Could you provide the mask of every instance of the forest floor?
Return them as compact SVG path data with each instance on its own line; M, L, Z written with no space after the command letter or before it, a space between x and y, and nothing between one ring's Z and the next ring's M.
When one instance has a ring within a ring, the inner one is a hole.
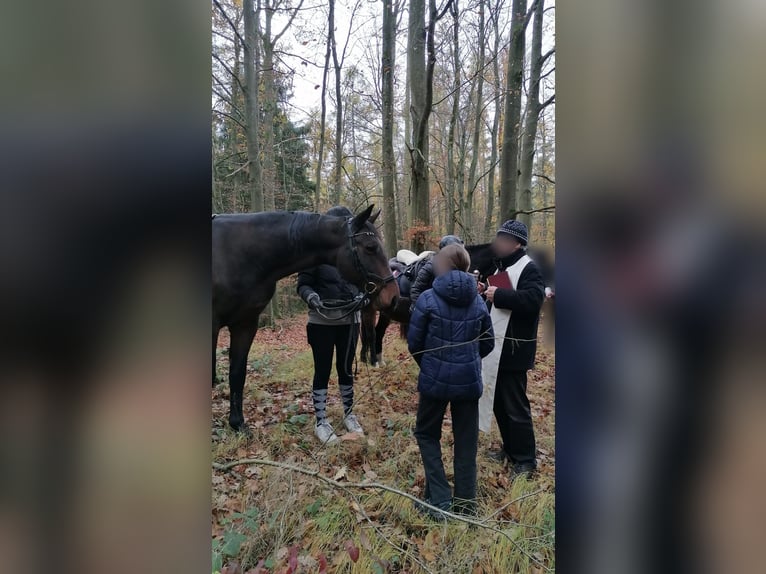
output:
M342 487L354 483L380 483L416 497L422 496L425 477L413 432L417 405L417 366L393 326L385 337L384 366L373 369L359 362L356 383L356 411L366 436L342 435L342 411L336 378L331 379L327 411L341 440L334 445L321 446L313 434L314 417L311 401L312 360L305 334L305 315L281 320L277 329L261 329L251 350L245 393L245 415L253 434L250 440L236 434L227 425L229 385L220 383L213 391L212 454L214 464L254 458L314 471L337 484L287 468L253 464L235 465L229 473L215 468L212 473L213 497L212 505L213 571L263 573L382 573L386 572L479 574L553 571L555 567L554 426L555 357L551 349L538 344L537 368L529 373L528 392L532 406L538 450L538 473L531 479L509 479L508 470L484 457L487 448L500 445L496 423L489 436L480 433L478 468L479 525L452 520L442 524L422 517L407 497L373 488ZM452 480L452 437L448 410L442 442L447 476ZM228 333L223 331L219 340L218 376L227 372Z

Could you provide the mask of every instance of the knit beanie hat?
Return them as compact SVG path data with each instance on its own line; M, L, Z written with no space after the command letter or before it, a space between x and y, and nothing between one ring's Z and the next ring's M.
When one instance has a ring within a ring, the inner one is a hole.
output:
M528 242L528 231L527 227L523 222L516 220L508 220L502 224L501 228L497 232L498 235L502 233L513 236L519 240L522 245L526 246Z
M442 237L439 243L439 249L443 249L446 245L455 244L462 245L464 244L463 240L458 237L454 235L446 235Z

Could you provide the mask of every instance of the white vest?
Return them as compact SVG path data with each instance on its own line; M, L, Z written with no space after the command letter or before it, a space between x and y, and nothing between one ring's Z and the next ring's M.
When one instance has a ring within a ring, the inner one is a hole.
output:
M498 369L508 325L511 315L511 311L507 309L499 309L493 304L490 314L495 338L495 346L492 352L482 360L482 371L483 393L479 402L479 429L487 434L490 430L493 414L493 405ZM495 274L507 273L514 291L516 289L520 276L525 268L532 260L526 253L515 263L504 271L499 271Z

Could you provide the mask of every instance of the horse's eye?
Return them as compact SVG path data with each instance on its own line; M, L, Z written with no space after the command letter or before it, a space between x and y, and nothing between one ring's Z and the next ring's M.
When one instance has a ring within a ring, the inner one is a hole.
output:
M373 254L377 253L379 247L375 244L371 244L366 246L365 245L365 249L368 253Z

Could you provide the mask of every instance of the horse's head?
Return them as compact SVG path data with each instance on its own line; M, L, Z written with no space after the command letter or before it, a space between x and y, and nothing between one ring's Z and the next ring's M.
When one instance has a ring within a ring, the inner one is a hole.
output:
M343 276L354 282L362 289L369 293L375 306L380 309L386 309L395 306L399 296L398 286L389 268L388 258L383 247L379 233L374 223L380 214L380 210L373 214L373 205L345 222L345 232L347 236L346 247L338 250L338 256L336 266Z

